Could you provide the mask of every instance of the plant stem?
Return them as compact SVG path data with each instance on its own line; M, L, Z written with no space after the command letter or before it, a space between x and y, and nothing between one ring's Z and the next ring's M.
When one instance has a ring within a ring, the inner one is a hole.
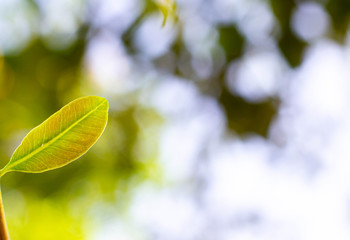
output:
M1 188L0 190L0 240L8 240L10 239L8 230L6 221L4 209L2 199L1 192Z

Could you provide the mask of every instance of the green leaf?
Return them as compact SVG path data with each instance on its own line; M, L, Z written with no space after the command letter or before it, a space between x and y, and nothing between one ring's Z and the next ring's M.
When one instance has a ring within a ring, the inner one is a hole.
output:
M29 132L15 151L7 165L0 171L0 176L11 171L15 171L37 173L61 167L75 160L87 152L98 139L104 131L107 122L108 114L108 101L102 97L94 96L89 96L74 100L54 114L41 124Z

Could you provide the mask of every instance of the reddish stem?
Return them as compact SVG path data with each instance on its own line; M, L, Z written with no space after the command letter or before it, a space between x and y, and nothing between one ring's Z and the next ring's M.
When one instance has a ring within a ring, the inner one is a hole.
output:
M8 240L10 239L8 230L6 221L4 209L2 200L1 191L0 189L0 240Z

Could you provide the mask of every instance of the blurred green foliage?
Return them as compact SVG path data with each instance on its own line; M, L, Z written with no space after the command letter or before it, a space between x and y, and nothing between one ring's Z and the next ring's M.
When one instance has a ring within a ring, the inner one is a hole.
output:
M48 240L63 239L86 239L100 223L117 213L121 218L127 207L134 188L141 182L150 181L161 183L162 174L157 163L157 149L159 138L159 131L164 119L154 110L145 106L138 100L139 93L134 91L123 95L109 95L108 99L111 103L109 123L100 141L81 159L64 168L38 175L32 174L9 173L3 180L4 201L10 232L13 240L42 239ZM84 58L87 47L93 35L102 29L93 29L91 21L80 23L77 39L70 45L60 50L50 48L43 36L36 36L24 49L13 55L6 55L0 58L0 164L5 165L14 149L27 132L72 99L89 94L106 95L93 81L84 67ZM184 42L181 16L176 26L180 29L168 52L154 59L148 59L149 63L167 74L191 80L202 94L212 96L223 109L227 122L227 130L242 136L252 133L267 137L270 124L278 110L278 96L269 97L259 102L252 102L229 90L224 79L229 64L241 58L248 48L246 37L235 24L215 23L215 31L218 35L215 46L209 51L213 60L213 72L203 80L197 76L191 64L193 57ZM303 55L309 44L297 36L291 28L291 20L293 12L302 1L286 0L269 0L268 3L279 25L279 31L273 30L270 34L290 67L298 67L303 59ZM350 3L342 0L319 1L326 9L333 23L328 35L341 42L345 40L350 18ZM159 11L154 1L145 1L145 6L134 21L123 33L121 38L129 57L137 59L138 51L134 45L135 31L149 15ZM39 9L34 1L29 1L31 10ZM162 64L167 59L171 59L170 63ZM40 16L40 11L33 12Z
M10 232L12 239L63 239L86 239L90 231L86 226L97 226L104 214L111 215L110 209L100 208L100 204L117 206L112 208L115 212L123 212L128 203L130 193L135 185L147 179L159 180L160 173L156 166L157 140L158 129L162 122L160 116L153 110L142 106L130 95L126 108L120 111L114 111L118 104L118 99L110 99L112 105L108 127L99 142L81 159L63 169L40 174L9 173L3 180L4 202ZM39 39L34 41L19 55L1 58L0 66L1 70L0 117L0 159L2 166L8 161L11 153L19 142L29 130L40 123L70 100L89 93L102 94L98 91L91 91L95 86L89 84L89 80L84 79L80 70L86 41L78 41L68 49L61 51L51 50Z

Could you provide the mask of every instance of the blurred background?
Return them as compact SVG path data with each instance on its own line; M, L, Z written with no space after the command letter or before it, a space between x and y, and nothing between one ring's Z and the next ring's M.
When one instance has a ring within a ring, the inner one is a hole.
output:
M302 1L296 0L177 0L175 8L168 2L156 2L149 0L0 0L0 165L4 166L23 137L34 127L71 100L86 95L106 96L110 103L109 123L102 137L86 155L66 167L40 174L9 173L2 180L3 195L10 233L13 240L54 240L59 239L108 240L271 240L350 239L350 227L350 3L345 0ZM163 27L164 13L169 16Z

